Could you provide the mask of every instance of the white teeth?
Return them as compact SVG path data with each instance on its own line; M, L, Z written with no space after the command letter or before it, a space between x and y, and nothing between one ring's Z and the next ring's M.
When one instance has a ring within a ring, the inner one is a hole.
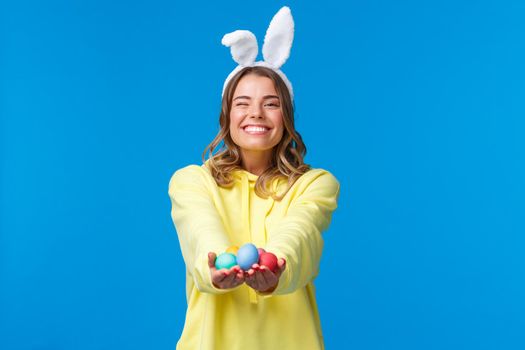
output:
M248 131L263 132L268 130L268 128L262 127L249 126L245 127L245 130Z

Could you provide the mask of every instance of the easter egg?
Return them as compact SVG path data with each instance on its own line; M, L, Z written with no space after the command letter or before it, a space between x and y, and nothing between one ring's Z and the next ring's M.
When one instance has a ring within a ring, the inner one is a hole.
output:
M228 253L222 253L216 258L215 265L216 269L223 269L221 268L229 269L237 264L236 258L234 254Z
M267 252L262 248L258 248L259 257L260 256L261 256L262 253Z
M240 247L237 253L237 262L240 267L244 270L249 270L253 264L258 262L259 258L258 250L257 250L256 246L250 243L247 243Z
M272 272L276 271L278 266L277 263L277 258L274 254L269 252L265 252L260 256L259 260L259 264L268 267Z
M226 252L234 254L237 254L238 248L239 250L239 247L234 245L235 246L231 246L226 249Z

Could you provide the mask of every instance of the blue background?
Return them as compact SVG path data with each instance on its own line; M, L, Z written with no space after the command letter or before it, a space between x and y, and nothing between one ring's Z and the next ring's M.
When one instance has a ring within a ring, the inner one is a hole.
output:
M174 349L183 327L186 306L184 266L170 212L168 181L175 170L191 163L200 164L202 151L217 133L222 84L236 64L220 41L224 33L247 28L257 36L260 46L271 17L284 5L290 5L297 29L290 57L283 67L296 92L296 125L307 146L306 163L330 170L341 182L340 204L325 235L325 250L316 287L327 349L525 349L525 200L525 68L525 3L521 1L447 1L258 2L249 4L244 1L198 3L151 1L22 1L2 2L0 10L1 214L0 257L0 349Z

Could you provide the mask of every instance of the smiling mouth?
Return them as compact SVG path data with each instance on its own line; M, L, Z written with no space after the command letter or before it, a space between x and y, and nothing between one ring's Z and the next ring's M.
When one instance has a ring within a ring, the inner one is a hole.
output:
M263 135L267 134L272 129L264 127L259 127L245 126L247 127L242 128L244 132L250 135Z

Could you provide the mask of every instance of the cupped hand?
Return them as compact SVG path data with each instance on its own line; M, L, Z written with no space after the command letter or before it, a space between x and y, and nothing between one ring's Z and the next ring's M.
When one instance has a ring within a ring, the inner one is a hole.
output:
M213 285L217 288L222 289L229 289L237 287L245 281L244 273L238 265L233 266L229 270L224 268L217 270L215 266L216 254L213 252L208 252L208 263L212 280Z
M266 266L255 263L248 271L244 272L246 284L258 291L264 293L270 293L274 291L278 285L279 279L286 267L286 260L282 258L278 260L277 268L275 272L273 272Z

